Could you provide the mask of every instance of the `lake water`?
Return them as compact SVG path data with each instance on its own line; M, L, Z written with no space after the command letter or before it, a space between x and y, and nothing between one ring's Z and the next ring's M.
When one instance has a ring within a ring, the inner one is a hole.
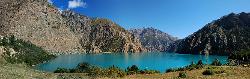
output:
M183 67L189 65L192 61L196 62L199 60L203 60L203 63L208 63L208 64L212 63L213 60L217 58L218 59L223 63L226 63L227 61L227 56L217 56L209 55L211 56L198 55L184 54L170 53L166 53L161 52L157 53L134 53L124 54L119 53L103 54L79 54L61 55L59 56L53 60L50 61L39 65L35 67L40 70L52 72L58 68L58 67L63 68L75 68L79 63L83 62L87 62L93 65L99 66L102 67L108 67L114 65L119 67L123 69L125 69L129 66L136 65L141 69L151 69L158 70L162 72L165 72L166 69L172 68Z

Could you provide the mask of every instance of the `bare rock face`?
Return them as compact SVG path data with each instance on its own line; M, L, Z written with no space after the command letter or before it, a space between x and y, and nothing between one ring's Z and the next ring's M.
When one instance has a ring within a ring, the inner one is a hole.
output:
M93 52L97 53L102 52L139 52L143 51L143 48L141 46L141 44L138 39L133 36L133 35L123 28L111 21L106 19L98 18L94 18L90 19L89 17L78 14L71 11L64 11L62 14L66 21L67 19L67 24L70 28L72 32L73 31L80 40L82 42L80 42L85 52Z
M167 51L168 46L172 43L177 40L177 38L172 36L157 29L150 27L152 28L133 29L129 30L132 34L133 34L138 38L139 38L142 44L142 46L147 50L145 51L151 52L156 51L160 52L158 51L162 52Z
M20 39L27 40L25 41L30 41L34 44L43 48L48 51L55 52L89 52L93 53L106 52L138 52L143 51L138 39L135 38L128 32L121 27L114 23L105 19L91 19L86 16L81 15L73 12L72 11L68 11L61 13L54 7L45 0L0 0L0 12L1 10L0 19L1 17L0 24L0 35L6 36L13 35ZM101 21L108 21L104 23Z
M232 13L217 20L213 21L213 22L208 24L204 27L198 31L193 34L189 36L184 39L180 40L176 42L170 47L169 51L180 53L197 54L205 54L224 55L229 55L235 52L239 51L243 49L249 49L250 47L250 14L242 12L243 13L237 14Z
M22 1L16 0L2 0L0 6L4 8L1 8L1 18L5 18L0 21L1 27L1 34L4 35L14 35L21 39L28 40L37 45L49 51L58 52L62 52L77 51L81 49L81 44L80 46L79 41L77 38L70 30L67 26L66 23L61 16L58 10L53 7L49 7L50 4L45 0L20 0Z

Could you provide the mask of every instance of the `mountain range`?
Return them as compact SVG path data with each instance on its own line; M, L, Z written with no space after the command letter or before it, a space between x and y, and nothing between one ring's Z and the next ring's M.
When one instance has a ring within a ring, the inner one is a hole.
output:
M56 8L45 0L24 0L20 1L12 0L5 0L0 2L1 12L0 30L0 35L4 36L13 35L20 39L32 42L32 43L45 49L52 52L87 52L91 53L110 52L139 52L144 51L138 39L129 32L123 28L111 21L106 19L98 18L90 18L86 16L73 12L69 10L67 11L61 12Z
M229 55L243 49L249 49L250 47L250 13L247 13L243 12L238 14L232 13L222 17L221 18L210 23L209 23L199 30L191 35L181 40L179 40L172 44L168 50L168 51L173 52L188 54L203 54L222 55Z
M121 26L110 20L103 18L93 18L86 16L82 14L76 13L70 10L60 11L46 0L0 0L0 19L0 36L8 36L13 35L19 39L24 39L22 40L28 41L48 51L53 52L85 52L90 53L113 52L150 52L154 51L163 52L167 51L188 54L201 54L224 55L228 55L241 50L250 48L250 13L245 13L243 12L238 14L232 13L228 15L224 16L219 19L207 24L202 28L196 32L183 39L179 39L161 31L153 28L148 28L134 29L126 30Z
M158 30L152 28L144 29L143 32L143 37L141 37L136 34L135 33L125 29L117 24L107 19L101 18L93 18L68 10L64 11L60 11L46 0L21 0L23 1L7 0L9 1L3 0L5 1L1 1L1 14L0 18L2 18L0 22L0 26L1 32L0 30L0 35L4 36L8 36L13 35L19 39L24 39L22 40L28 41L48 51L53 52L85 52L89 53L112 52L134 52L157 51L166 51L167 46L176 39L168 36L171 36ZM147 40L143 40L144 37L151 37L153 38L147 38ZM154 40L152 35L158 35Z
M168 34L163 32L163 31L156 29L152 27L150 27L148 28L132 29L129 30L130 32L136 36L140 40L142 45L145 49L145 50L150 52L151 50L151 52L154 51L162 52L167 51L168 48L170 44L177 40L177 38L172 36Z

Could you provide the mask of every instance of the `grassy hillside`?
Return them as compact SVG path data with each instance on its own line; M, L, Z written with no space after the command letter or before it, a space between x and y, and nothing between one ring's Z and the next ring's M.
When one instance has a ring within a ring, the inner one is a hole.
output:
M218 68L218 69L223 70L225 70L225 73L218 74L212 75L205 75L201 74L207 69L198 69L189 71L185 71L187 75L186 79L249 79L250 77L250 69L249 67L235 66L221 66L219 67ZM164 79L162 78L167 79L179 79L179 77L178 76L181 71L177 71L179 72L172 72L164 74L160 74L144 75L133 75L126 77L129 79Z
M33 78L40 79L89 79L92 77L88 77L85 73L52 73L35 70L24 64L13 64L7 63L4 59L0 59L0 78L3 79L17 79L15 78L24 79L35 79ZM221 70L225 70L225 73L218 74L212 75L205 75L201 74L208 68L206 67L203 69L197 69L189 71L185 71L187 76L186 79L228 79L246 79L250 78L250 69L249 67L237 66L217 66L216 69ZM172 72L161 74L143 74L129 75L122 78L116 78L119 79L180 79L178 76L181 71L176 71L178 72ZM99 79L110 79L107 77L103 78L96 78Z
M28 41L25 41L21 39L18 39L14 36L6 36L0 39L0 44L2 52L2 56L7 62L12 63L24 63L31 66L31 65L35 65L54 58L56 57L53 55L48 54L48 52L43 49L42 48L35 45Z
M23 64L12 64L4 62L2 58L1 60L0 67L0 78L3 79L30 79L35 78L40 79L44 78L55 79L56 77L57 76L51 73L45 73L32 69L29 67Z

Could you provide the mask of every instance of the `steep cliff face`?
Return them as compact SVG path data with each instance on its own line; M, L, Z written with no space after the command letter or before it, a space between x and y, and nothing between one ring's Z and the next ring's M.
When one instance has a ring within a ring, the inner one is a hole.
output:
M134 52L138 52L142 50L140 44L136 38L135 38L128 32L116 24L110 21L103 23L100 21L107 21L104 19L91 19L86 16L81 15L70 11L68 11L61 13L54 7L45 0L0 0L0 9L1 13L0 18L1 18L0 23L0 35L6 36L10 35L14 35L18 38L28 41L30 41L34 44L43 48L49 51L56 52L97 52L95 53L102 52L127 52L131 51Z
M139 52L143 51L143 48L142 48L140 43L139 40L126 30L118 25L111 21L106 19L94 18L89 18L89 17L78 14L71 11L66 11L62 13L62 16L67 20L67 24L71 29L77 36L80 40L82 42L80 42L85 52L94 52L96 53L101 52Z
M96 48L98 48L97 51L100 50L106 52L139 52L143 51L142 47L141 46L141 42L140 44L139 40L126 30L118 25L106 19L100 19L96 18L98 19L93 19L91 23L91 31L90 38L91 44L89 45L87 45L87 47L89 46L95 49Z
M151 28L134 29L131 29L130 32L134 34L137 38L139 38L141 42L143 47L148 51L167 51L168 46L172 43L177 40L177 38L172 36L157 29L155 29L151 27Z
M3 7L0 11L1 11L1 18L4 18L0 21L1 27L1 34L4 35L14 35L19 38L22 39L31 41L32 43L44 48L45 49L49 51L58 52L70 52L77 51L81 49L81 44L80 46L79 41L75 35L71 32L69 28L67 28L66 21L64 21L60 14L58 10L53 7L49 6L51 4L47 3L47 0L20 0L22 1L16 0L2 0L0 6Z
M249 40L250 34L250 14L242 12L243 13L237 14L232 13L217 20L213 21L213 22L208 24L204 27L198 31L182 40L178 41L174 44L173 44L169 50L170 51L172 51L180 53L201 54L207 54L224 55L228 55L236 51L238 51L242 49L246 49L250 48L250 38Z

